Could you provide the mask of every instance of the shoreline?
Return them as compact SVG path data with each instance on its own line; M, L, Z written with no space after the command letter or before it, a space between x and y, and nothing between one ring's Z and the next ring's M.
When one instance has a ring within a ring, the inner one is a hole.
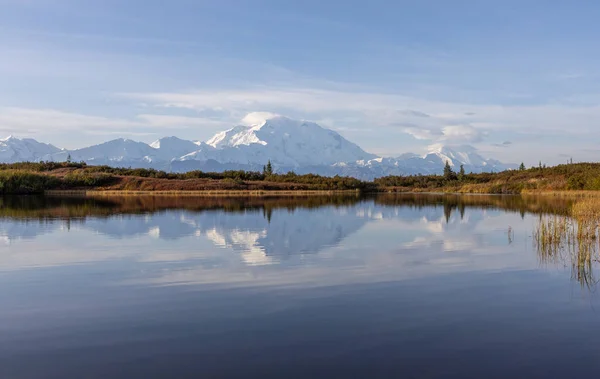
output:
M373 194L377 194L381 192L371 192L367 193L356 190L180 190L155 190L157 191L149 190L46 190L43 195L54 196L147 196L151 195L162 196L189 196L224 197L228 196L235 197L243 197L254 196L258 197L277 196L314 196L337 195L352 195L356 196Z
M187 196L210 197L257 197L280 196L320 196L343 195L350 196L395 195L420 194L418 195L492 196L542 196L588 198L593 197L600 197L600 191L570 191L558 190L560 191L545 190L533 191L529 190L517 193L458 192L439 190L423 191L419 189L400 191L390 191L383 189L379 191L370 191L366 192L358 190L113 190L91 189L80 189L76 190L45 190L42 195L53 196Z
M368 181L350 177L331 177L312 174L298 175L292 172L285 174L267 174L258 172L228 171L217 173L194 171L183 173L171 173L149 169L133 169L104 166L89 166L83 163L53 162L3 164L0 170L0 191L4 194L36 194L81 196L85 195L104 196L115 195L124 196L161 195L184 196L323 196L358 194L362 195L415 193L543 196L589 198L600 196L600 164L583 163L536 169L503 171L498 173L435 175L387 176Z

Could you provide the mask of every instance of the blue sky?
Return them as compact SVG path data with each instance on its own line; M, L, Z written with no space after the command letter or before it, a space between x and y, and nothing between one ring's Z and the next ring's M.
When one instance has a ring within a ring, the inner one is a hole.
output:
M389 156L409 152L424 152L432 144L472 144L485 155L508 161L560 163L573 156L574 160L599 160L600 83L597 38L600 33L600 5L593 1L510 1L288 1L96 0L0 0L0 134L30 137L70 149L122 137L149 142L167 134L201 141L239 122L248 112L264 111L312 120L334 129L371 152Z

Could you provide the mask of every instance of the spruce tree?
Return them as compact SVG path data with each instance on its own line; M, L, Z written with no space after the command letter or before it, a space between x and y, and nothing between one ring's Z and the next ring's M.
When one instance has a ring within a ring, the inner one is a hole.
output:
M272 165L270 160L269 160L266 166L263 167L263 174L266 176L272 175L273 174L273 170Z
M448 180L452 180L455 179L456 175L453 171L449 163L449 161L446 161L446 165L445 165L443 173L444 179Z
M522 162L519 168L520 171L524 171L526 169L524 163Z
M465 173L464 166L465 165L461 164L458 176L458 180L463 181L465 177Z

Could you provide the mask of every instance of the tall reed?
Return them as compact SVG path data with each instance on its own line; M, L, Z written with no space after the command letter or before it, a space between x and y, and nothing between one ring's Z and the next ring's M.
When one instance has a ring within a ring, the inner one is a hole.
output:
M577 280L582 286L590 287L597 284L593 271L593 265L600 261L599 253L600 217L600 198L584 198L574 203L571 208L569 216L540 216L537 228L534 232L534 237L540 261L556 263L560 261L571 266L573 279Z

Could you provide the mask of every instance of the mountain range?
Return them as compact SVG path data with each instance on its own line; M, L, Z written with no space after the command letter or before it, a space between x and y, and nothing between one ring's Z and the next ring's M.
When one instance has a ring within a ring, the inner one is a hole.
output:
M24 161L65 161L69 157L74 161L84 161L89 164L125 167L153 168L167 171L180 172L194 170L213 171L236 170L260 170L270 160L276 172L294 171L299 174L312 173L331 176L341 175L367 179L388 175L439 174L447 162L456 169L461 165L469 172L484 172L499 171L516 167L491 159L484 159L472 146L433 146L427 154L421 155L408 153L394 158L382 157L366 152L357 145L347 140L335 131L324 128L313 122L293 120L282 116L274 116L253 125L240 125L219 133L205 142L184 140L176 137L164 137L150 144L126 139L116 139L100 144L73 150L63 149L31 139L20 139L11 136L0 140L0 162L9 163Z

